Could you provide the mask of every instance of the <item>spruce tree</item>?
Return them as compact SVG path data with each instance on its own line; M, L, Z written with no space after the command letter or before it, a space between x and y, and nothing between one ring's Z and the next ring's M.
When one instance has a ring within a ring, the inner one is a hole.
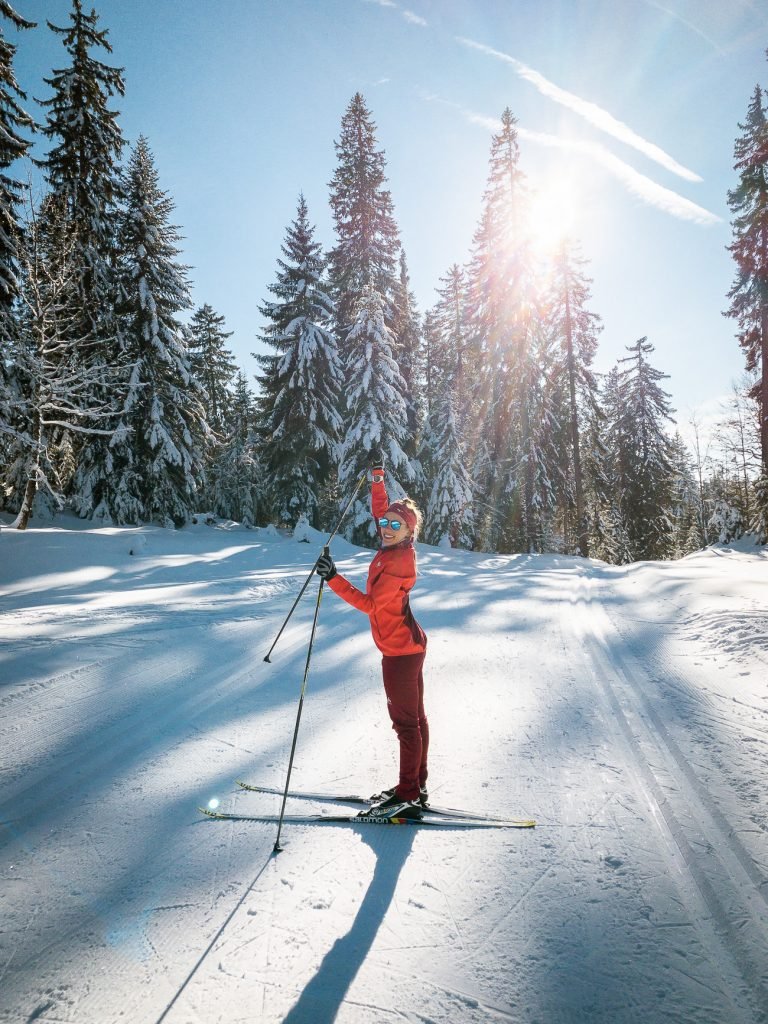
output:
M761 470L763 480L758 494L768 496L768 117L763 90L756 86L744 123L739 125L741 132L734 149L735 167L739 174L738 186L728 193L728 202L733 215L733 242L729 248L737 267L736 279L727 296L731 301L726 314L737 321L739 342L745 354L747 371L758 371L754 394L757 400L760 430ZM753 526L757 531L760 543L768 542L768 504L760 502Z
M190 331L189 348L192 371L202 390L207 424L216 436L225 436L227 413L231 398L231 386L238 370L232 352L224 345L233 332L224 331L225 317L217 314L207 302L195 311L190 321Z
M363 295L350 333L351 351L361 353L361 358L352 358L347 370L346 398L349 410L349 424L340 447L339 487L342 500L353 491L356 483L368 466L368 452L379 448L385 454L388 472L388 490L391 499L401 498L413 480L413 469L404 449L408 437L406 387L394 355L394 338L386 324L383 297L371 287ZM352 507L348 535L355 543L370 543L377 531L371 520L369 502L358 499Z
M465 393L465 366L468 329L466 318L466 297L463 271L455 263L440 280L437 303L427 314L425 334L428 363L426 395L428 406L428 415L424 430L421 458L430 483L427 493L427 538L434 543L446 542L454 546L470 547L474 538L473 484L467 463L470 440L467 428L471 421Z
M74 244L72 255L76 273L69 299L72 339L91 339L76 355L94 381L94 402L102 403L115 394L110 384L116 368L124 363L117 311L119 303L115 244L121 195L119 165L124 143L118 123L118 112L110 108L111 99L124 94L123 71L100 60L101 52L112 53L107 31L99 28L97 11L85 14L80 0L73 0L69 26L60 27L48 22L49 28L61 38L70 63L44 80L54 94L41 102L47 113L42 132L53 143L42 164L51 190L48 210L54 212L57 223L63 218ZM79 467L68 488L81 515L88 516L98 506L110 472L111 458L107 441L91 440L81 454L78 436L62 434L61 449L72 450Z
M558 490L562 485L559 475L559 444L562 434L558 413L563 401L559 397L552 369L554 362L554 340L546 324L543 312L537 311L527 318L527 334L516 361L514 387L509 389L509 407L505 412L505 419L509 426L508 450L517 454L507 471L505 501L508 510L499 534L501 550L542 553L550 543L551 520Z
M339 140L335 144L337 166L330 183L330 203L335 227L336 241L329 254L329 274L333 289L336 322L339 339L344 346L364 292L372 288L382 296L388 327L394 328L394 298L397 281L397 258L400 244L390 192L384 187L386 183L384 151L377 148L376 127L362 95L356 92L342 118Z
M464 462L463 443L454 412L453 389L447 388L431 412L428 425L427 444L430 450L430 461L433 468L433 480L426 511L427 528L425 537L428 542L445 546L470 548L473 542L473 486Z
M585 487L585 517L587 524L590 556L614 564L625 564L632 561L628 535L622 517L617 468L613 459L615 449L610 446L609 425L617 420L620 407L618 369L614 368L605 377L600 400L587 414L583 455Z
M44 160L44 169L52 192L63 200L70 231L76 239L75 260L80 269L79 298L85 325L81 333L113 342L116 333L111 315L115 301L114 250L120 191L118 166L124 143L117 120L119 112L109 109L111 97L124 95L123 69L108 66L94 54L100 49L112 53L107 31L98 29L98 16L95 10L85 15L80 0L73 0L70 26L60 27L48 22L49 28L61 38L72 63L45 80L55 94L40 103L48 112L43 132L54 144Z
M6 490L12 489L7 471L12 461L10 445L19 425L20 380L14 370L14 349L18 341L15 305L19 294L19 242L22 234L19 209L25 185L10 173L11 166L26 154L31 143L23 134L33 129L33 120L19 103L27 98L16 80L13 64L16 47L6 39L0 21L0 504L4 499ZM32 29L35 24L22 18L6 0L0 0L0 17L8 20L18 29Z
M706 542L701 536L698 523L698 499L696 482L691 454L679 430L670 440L672 473L672 498L671 511L672 533L672 558L680 558L705 546Z
M548 317L560 352L555 359L554 371L563 397L563 423L567 425L565 450L568 454L565 472L566 484L565 505L574 507L574 530L579 554L589 557L589 534L585 509L585 474L582 453L582 435L587 417L594 415L598 399L598 386L592 367L597 348L597 337L601 329L600 318L588 310L591 282L584 271L586 261L581 257L574 242L564 241L555 255L552 265L552 275L548 298ZM566 539L571 531L566 519Z
M254 426L255 414L255 404L244 374L238 371L227 411L227 433L217 446L216 463L209 481L209 491L212 497L213 510L217 515L237 521L248 527L254 526L260 513L262 478L261 466L257 451Z
M20 230L19 206L25 185L8 173L12 165L26 154L32 143L21 133L34 130L33 120L19 103L27 98L17 83L13 65L16 48L5 37L0 22L0 315L4 322L18 294L18 258L17 247ZM35 28L35 23L23 19L6 0L0 0L0 16L10 21L18 30ZM0 321L4 336L8 325Z
M622 520L626 529L633 560L663 559L671 557L673 550L672 512L673 508L674 453L671 441L665 430L665 422L673 419L668 395L658 384L668 376L652 366L649 359L655 347L642 337L632 346L627 347L630 355L619 361L620 368L616 381L616 405L613 411L615 419L611 426L612 456L617 473L614 486L618 494Z
M396 356L406 388L405 394L407 409L408 432L404 448L414 467L418 488L423 472L417 458L420 434L425 413L422 384L423 371L422 332L414 294L411 289L405 253L401 248L399 260L399 277L395 287L393 302L394 311L393 322L393 332Z
M57 220L49 202L44 218L31 206L25 232L20 236L17 252L20 267L17 323L11 353L14 376L14 415L5 432L9 440L5 488L9 493L11 507L19 511L14 527L25 529L36 503L50 512L62 506L65 482L61 469L61 437L77 436L87 444L111 438L114 427L111 395L100 401L98 395L105 380L103 370L79 359L80 355L95 339L77 337L69 300L79 278L79 268L73 257L75 245L64 218ZM114 373L111 382L117 400L124 398L120 377Z
M131 368L130 389L116 435L110 444L111 472L99 495L84 489L86 499L99 502L94 514L123 523L156 521L181 525L194 513L209 433L206 423L200 386L192 374L187 331L178 316L191 305L186 266L178 262L178 229L169 222L174 203L160 188L153 157L145 138L140 136L126 168L123 183L126 205L119 231L122 338ZM82 477L87 481L87 466Z
M277 301L266 302L259 308L269 323L261 340L274 350L272 354L255 356L264 371L257 378L261 388L258 404L261 440L260 449L272 517L294 526L302 514L317 525L323 488L328 484L335 467L336 447L342 424L338 411L342 386L342 368L331 326L333 307L324 277L325 262L309 219L306 201L301 195L296 217L287 230L275 283L268 288Z
M473 393L467 367L467 353L470 327L468 321L466 288L464 271L455 263L440 280L437 290L438 300L430 312L434 340L431 355L431 384L428 395L431 406L448 386L454 393L455 407L454 411L458 428L465 440L472 423L471 397Z
M470 331L467 353L474 386L471 404L476 422L471 432L473 450L484 461L474 469L490 513L480 525L483 546L494 550L513 533L520 534L520 498L509 470L527 457L517 445L524 444L526 431L520 406L522 382L530 375L521 367L526 358L525 348L532 335L530 321L533 300L529 249L525 232L526 182L520 167L516 120L508 108L502 114L500 131L492 137L488 176L480 222L474 236L472 256L467 272Z

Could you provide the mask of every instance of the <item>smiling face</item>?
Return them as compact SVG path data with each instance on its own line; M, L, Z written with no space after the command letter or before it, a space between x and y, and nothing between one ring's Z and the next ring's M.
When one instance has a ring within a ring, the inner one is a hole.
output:
M390 525L381 528L382 542L382 546L387 547L392 546L410 538L412 534L408 526L405 522L402 516L395 511L388 510L386 514L387 520L391 518L401 523L399 530L393 530Z

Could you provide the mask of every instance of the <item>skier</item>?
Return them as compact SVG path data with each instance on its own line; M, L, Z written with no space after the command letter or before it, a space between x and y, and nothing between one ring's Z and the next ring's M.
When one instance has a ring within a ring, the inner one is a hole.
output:
M417 576L414 543L421 524L421 513L409 497L389 504L384 479L384 458L379 451L370 455L372 466L371 503L381 546L370 566L365 594L337 572L331 554L320 556L316 571L335 593L354 607L369 615L374 642L382 654L383 680L389 714L399 742L400 765L399 780L396 786L381 793L367 814L374 817L391 818L399 817L420 818L427 801L427 763L429 732L424 706L423 667L428 639L410 610L409 595Z

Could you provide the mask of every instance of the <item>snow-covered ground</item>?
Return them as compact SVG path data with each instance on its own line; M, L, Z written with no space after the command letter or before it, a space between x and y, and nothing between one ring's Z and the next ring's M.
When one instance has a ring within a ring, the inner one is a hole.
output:
M314 583L267 665L264 656L323 539L301 544L271 532L199 526L179 531L83 528L65 519L60 527L0 532L0 781L0 1021L168 1024L467 1022L756 1024L768 1015L768 552L716 548L675 563L611 567L565 556L499 557L422 547L413 608L430 635L426 682L432 741L430 790L436 802L538 819L538 828L525 832L293 825L283 828L284 852L274 855L275 825L204 820L196 808L217 797L226 809L278 812L280 798L237 791L235 778L281 786L284 782L313 607ZM379 662L364 617L328 593L323 599L293 778L295 788L372 792L396 779L396 746L382 697ZM370 555L339 540L332 547L343 571L362 582ZM329 808L292 801L288 812Z

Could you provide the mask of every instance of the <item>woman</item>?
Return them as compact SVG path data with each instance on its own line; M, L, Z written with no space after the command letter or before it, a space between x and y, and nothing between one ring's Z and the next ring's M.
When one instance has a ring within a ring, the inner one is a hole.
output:
M429 734L423 699L423 667L428 639L410 610L409 594L416 581L416 556L414 544L421 522L421 514L409 498L389 504L384 481L383 458L374 461L371 491L372 509L382 547L371 563L365 594L336 572L331 555L321 555L316 570L335 593L354 607L368 614L374 641L382 654L383 681L392 726L398 736L400 752L400 773L395 789L384 791L368 813L373 816L420 818L427 799L426 783Z

